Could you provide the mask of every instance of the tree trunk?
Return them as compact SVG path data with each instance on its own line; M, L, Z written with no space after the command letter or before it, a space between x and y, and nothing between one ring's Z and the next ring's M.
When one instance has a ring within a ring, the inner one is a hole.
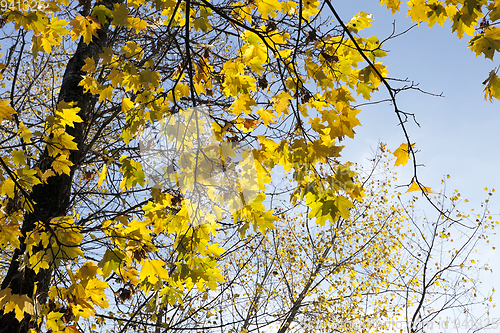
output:
M38 274L28 268L20 271L18 258L26 251L25 239L27 234L35 228L35 224L39 221L48 224L53 218L66 215L69 208L73 176L84 156L85 150L85 131L89 123L97 99L89 93L84 94L83 89L79 84L82 79L84 60L90 57L97 63L104 47L107 42L109 23L102 25L88 46L81 38L73 56L67 64L59 94L58 101L75 102L75 106L80 108L79 115L84 122L74 124L74 127L66 127L66 132L73 137L78 146L78 150L70 151L69 160L75 165L71 166L70 176L65 174L49 177L46 184L42 183L35 186L29 196L31 201L35 203L33 212L25 214L21 231L20 248L15 250L9 269L1 285L1 289L10 288L12 294L26 295L32 299L36 298L39 303L44 303L47 299L53 267L53 262L49 269L40 269ZM26 333L30 327L36 327L36 323L31 323L31 315L25 313L24 319L20 322L15 318L15 313L11 312L4 314L2 309L0 313L0 332L11 333ZM46 147L44 153L40 156L37 165L43 172L51 168L52 159L49 155ZM116 0L105 0L95 5L103 5L112 10ZM37 283L37 295L33 295L35 283ZM45 249L40 246L35 251L44 251Z

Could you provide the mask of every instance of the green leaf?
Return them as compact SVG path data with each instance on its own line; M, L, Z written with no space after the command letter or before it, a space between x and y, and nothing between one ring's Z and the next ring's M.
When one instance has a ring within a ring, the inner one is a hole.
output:
M91 16L92 15L97 16L97 17L101 24L103 24L107 23L107 19L109 16L109 18L113 17L112 11L107 8L106 6L102 5L98 5L93 8Z
M114 271L118 271L118 267L119 269L121 262L127 257L121 251L117 250L112 250L106 249L106 251L103 257L99 263L99 267L101 268L102 272L102 276L106 278L107 277Z

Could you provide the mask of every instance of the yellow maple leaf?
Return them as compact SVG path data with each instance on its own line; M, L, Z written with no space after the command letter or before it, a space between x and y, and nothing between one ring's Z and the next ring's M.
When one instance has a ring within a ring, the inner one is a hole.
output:
M37 169L37 173L39 177L42 181L43 183L47 183L47 178L48 178L55 175L55 173L50 169L46 170L43 174L41 171L41 170Z
M20 243L19 238L21 235L20 229L18 224L12 223L6 223L4 218L0 224L0 244L3 248L8 245L19 249Z
M99 94L99 84L97 80L89 75L85 75L81 81L79 82L79 86L83 86L84 92L91 91L89 92L96 95Z
M260 117L260 118L264 123L267 126L272 123L273 123L277 122L275 120L276 116L272 111L264 109L265 108L261 108L256 111L256 112Z
M76 276L77 277L82 280L93 278L95 277L97 273L101 272L102 273L100 268L92 262L88 261L82 267L78 269Z
M346 25L346 26L349 30L354 32L356 33L359 31L364 30L364 29L372 26L371 22L373 21L373 16L364 12L360 12L354 16Z
M159 280L158 277L162 279L168 279L169 274L167 270L163 268L164 262L160 260L153 260L149 261L146 261L142 267L140 274L140 280L143 281L147 279L149 283L154 284Z
M1 303L5 304L3 309L4 313L8 313L14 311L15 313L15 318L20 321L24 318L24 314L27 313L33 315L34 311L33 305L31 299L26 295L12 294L10 288L6 288L5 290L2 290L2 294L0 296L2 299Z
M27 165L27 160L26 162L27 157L24 153L24 151L22 150L14 150L12 153L12 161L17 165Z
M85 288L86 296L89 297L92 302L102 308L108 308L108 302L107 298L104 293L104 291L108 286L107 282L98 280L97 278L92 278L88 283Z
M85 17L81 15L77 15L70 23L74 27L71 31L72 39L75 40L80 36L83 36L83 41L88 45L92 40L92 36L97 36L97 30L101 28L101 24L98 20L91 16Z
M426 5L426 1L424 0L412 0L407 3L409 7L407 12L407 16L410 16L413 22L415 22L416 21L419 25L421 21L427 22L428 20L427 14L428 8Z
M59 135L54 138L55 140L53 141L60 143L63 149L74 150L78 150L78 146L76 142L73 141L74 137L64 132L65 133L63 133Z
M292 97L288 92L281 92L276 96L271 99L274 103L274 107L278 114L278 117L284 114L287 115L289 112L289 104Z
M67 155L60 155L52 162L51 166L54 171L58 174L60 175L64 173L65 174L70 175L71 170L69 166L73 166L72 162L68 160Z
M488 101L493 102L492 98L495 98L500 99L500 80L495 71L493 69L489 74L488 78L483 82L483 85L485 85L484 92L485 90L485 100L490 100Z
M89 57L84 60L85 64L82 68L82 71L89 73L94 73L96 69L95 66L95 62L93 58Z
M0 196L4 196L6 193L8 197L13 198L14 196L15 183L14 182L11 178L7 178L6 180L1 183L0 188Z
M58 103L56 113L57 119L62 127L69 126L74 128L74 122L78 123L83 121L78 114L81 108L77 107L73 107L75 103L74 102L68 103L62 101Z
M379 0L380 4L382 5L386 4L387 8L391 9L393 15L394 14L400 11L400 6L402 2L401 0Z
M100 91L99 98L99 102L104 102L107 98L107 100L111 100L112 95L113 91L113 87L110 85L107 86Z
M239 114L244 113L249 114L251 111L251 107L257 105L255 101L251 96L250 94L240 94L234 101L229 109L232 113L236 115L241 115Z
M261 14L263 18L269 18L269 16L276 17L276 13L273 11L280 11L282 8L281 3L276 0L261 0L256 2L258 9Z
M405 165L406 165L410 157L410 148L408 144L404 143L392 153L397 158L395 162L394 166ZM411 143L411 149L415 149L415 143Z
M12 114L16 113L15 112L15 111L9 104L11 103L7 100L0 100L0 122L4 119L8 119L8 120L12 119Z
M148 23L147 22L136 17L128 17L127 20L127 27L135 29L136 33L140 33L142 31L147 29L148 25Z
M413 180L410 186L406 192L407 193L417 191L422 191L428 193L432 193L432 191L430 187L426 187L418 184Z
M63 323L62 319L61 319L64 314L65 313L59 312L53 312L55 311L51 312L47 315L46 323L47 329L57 332L60 332L60 327L62 327Z

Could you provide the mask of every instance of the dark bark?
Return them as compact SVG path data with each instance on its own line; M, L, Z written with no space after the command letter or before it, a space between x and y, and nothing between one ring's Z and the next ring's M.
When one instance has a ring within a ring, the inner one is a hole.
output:
M25 294L31 298L35 298L41 303L45 302L50 285L53 268L52 263L50 269L41 269L38 274L27 268L20 272L18 259L27 250L24 242L26 235L35 228L36 223L40 221L47 225L53 218L66 215L69 208L72 182L75 171L79 166L85 151L85 133L94 108L96 103L96 98L88 93L84 94L83 89L79 84L85 74L82 70L86 58L92 57L97 65L103 47L106 46L109 22L98 31L98 37L94 36L92 41L87 46L81 38L75 53L66 66L59 94L58 101L75 102L80 109L78 115L82 118L83 122L75 124L74 128L68 126L65 132L74 137L79 149L70 152L69 159L73 164L69 177L65 174L49 177L46 184L35 185L29 196L31 201L35 203L33 213L26 213L24 219L21 231L22 235L20 248L15 251L8 271L1 285L1 289L10 288L13 294ZM27 314L21 322L17 321L12 311L4 315L2 310L0 314L0 333L26 333L30 327L34 327L31 316ZM47 147L38 161L38 167L43 171L50 169L53 158L49 156ZM107 0L98 3L95 5L104 5L112 10L114 3L119 1ZM37 285L37 295L33 295L35 282ZM38 251L45 250L39 246Z

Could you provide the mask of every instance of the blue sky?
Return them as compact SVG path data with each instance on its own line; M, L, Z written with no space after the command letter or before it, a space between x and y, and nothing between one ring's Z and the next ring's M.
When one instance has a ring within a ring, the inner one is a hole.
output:
M448 21L442 26L435 26L431 29L424 23L404 35L386 43L384 49L390 51L388 56L382 60L388 68L390 77L408 79L418 84L421 89L438 94L443 93L444 97L434 97L415 91L406 91L397 96L399 109L415 114L421 128L410 122L407 126L412 142L416 142L418 163L426 165L419 169L419 179L425 185L437 190L442 189L441 180L445 174L451 175L446 184L448 190L458 189L470 202L460 205L463 210L479 209L482 201L487 198L484 187L500 189L500 178L498 174L500 132L497 128L500 123L500 100L493 103L485 101L482 82L487 78L489 72L498 66L498 54L495 61L476 56L466 47L470 37L466 36L460 41L452 32ZM394 150L405 140L392 107L389 103L363 107L359 116L362 126L357 128L357 135L354 140L345 143L344 158L358 162L370 157L378 142L386 142L389 149ZM395 20L397 32L401 32L414 25L404 12L393 15L376 1L334 1L334 6L345 22L361 10L374 15L373 27L363 32L361 36L366 37L376 35L381 40L391 34ZM488 262L494 273L500 272L500 258L490 247L479 249L482 264ZM412 169L397 167L399 183L404 184L411 181ZM500 200L497 193L490 202L490 211L500 221ZM486 285L494 286L493 275L486 272L482 277ZM489 238L493 246L500 246L500 236ZM377 98L383 99L389 96L381 86ZM490 317L500 317L500 310L498 306L491 312ZM433 207L424 208L430 211Z

